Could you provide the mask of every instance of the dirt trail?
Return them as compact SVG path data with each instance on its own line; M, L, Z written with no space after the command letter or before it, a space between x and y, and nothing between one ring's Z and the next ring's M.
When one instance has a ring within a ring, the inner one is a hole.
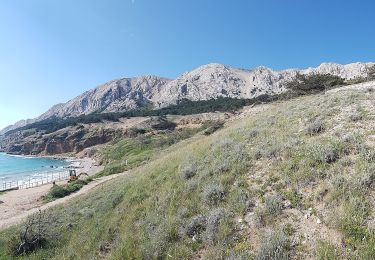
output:
M0 201L4 203L0 203L0 229L4 229L13 225L17 224L21 222L30 215L38 211L39 209L44 210L49 208L66 202L76 197L87 193L99 185L105 182L118 177L123 176L127 174L127 172L123 172L125 173L116 174L99 178L94 180L77 192L65 197L51 202L43 205L42 201L40 199L41 196L46 194L53 185L46 185L34 188L28 189L11 191L4 194L0 196Z

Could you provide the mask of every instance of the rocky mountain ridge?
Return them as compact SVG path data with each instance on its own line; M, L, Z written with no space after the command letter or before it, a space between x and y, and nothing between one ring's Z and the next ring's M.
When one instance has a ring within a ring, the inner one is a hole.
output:
M375 63L358 63L344 65L333 63L324 63L315 68L299 69L291 69L280 71L275 71L266 67L259 67L253 70L248 70L229 67L221 64L208 64L186 73L174 80L153 76L144 76L114 80L108 82L84 93L77 97L65 103L56 105L40 116L34 119L23 120L0 131L0 135L8 131L34 122L53 117L63 118L72 117L95 112L120 112L146 106L157 108L165 107L176 103L184 98L193 101L214 99L220 97L227 97L245 99L250 99L265 94L271 95L282 93L285 89L285 83L294 79L297 73L309 75L314 74L332 74L348 80L367 76L368 71Z

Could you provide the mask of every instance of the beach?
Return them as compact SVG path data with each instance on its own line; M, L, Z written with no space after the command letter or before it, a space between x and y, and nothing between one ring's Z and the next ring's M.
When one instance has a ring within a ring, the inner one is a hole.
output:
M5 226L5 223L9 223L9 219L12 219L18 216L22 219L22 216L27 216L29 212L42 206L46 205L41 198L48 193L48 192L53 185L54 184L50 183L35 187L26 189L14 190L8 191L0 194L0 228ZM69 158L66 160L70 163L70 167L76 169L77 174L86 173L90 176L94 175L103 169L105 167L96 165L95 160L88 158ZM59 184L63 184L67 183L67 179L56 182Z

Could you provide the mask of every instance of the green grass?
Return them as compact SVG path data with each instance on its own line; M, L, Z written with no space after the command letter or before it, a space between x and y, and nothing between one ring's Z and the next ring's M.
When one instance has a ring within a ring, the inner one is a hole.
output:
M126 138L112 142L111 144L106 146L106 147L102 152L102 156L104 163L106 166L104 170L96 175L96 177L104 176L123 172L139 166L150 161L153 157L157 156L160 151L180 141L188 138L208 127L210 127L210 124L206 124L200 128L192 129L187 129L171 131L162 131L155 134L145 133L147 134L141 134L134 138Z
M284 259L293 256L316 255L318 259L371 259L374 255L375 238L367 220L373 218L372 201L374 189L372 172L375 162L367 153L374 148L366 146L367 133L373 131L368 119L373 116L369 108L368 115L358 123L361 127L355 126L344 117L348 114L343 110L355 109L358 102L364 107L375 98L375 93L358 92L355 97L346 93L309 96L267 105L261 113L253 113L244 118L226 123L225 127L210 135L196 134L198 130L186 134L169 132L155 135L144 135L136 139L127 139L112 144L103 150L103 157L108 166L102 174L108 174L129 169L129 174L105 183L86 195L49 210L58 219L58 237L44 247L28 255L27 259L189 259L199 256L205 259L222 259L228 257L237 257L265 259L271 254ZM319 238L310 238L317 242L291 247L292 236L303 236L302 226L305 211L309 206L314 209L312 218L323 215L323 225L337 236L346 244L346 249L334 241L318 242ZM16 226L0 232L0 259L8 259L11 255L7 250L10 238L18 234L20 227ZM324 122L324 130L313 135L305 134L307 125L318 117ZM254 225L252 212L263 212L266 220L262 225ZM283 206L286 199L291 202L293 214ZM127 159L127 166L121 163Z

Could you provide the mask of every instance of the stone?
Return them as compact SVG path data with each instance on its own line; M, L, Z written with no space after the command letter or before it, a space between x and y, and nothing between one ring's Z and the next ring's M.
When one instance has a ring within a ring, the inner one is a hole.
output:
M285 200L284 203L284 208L289 209L293 206L292 205L290 201L289 200Z

